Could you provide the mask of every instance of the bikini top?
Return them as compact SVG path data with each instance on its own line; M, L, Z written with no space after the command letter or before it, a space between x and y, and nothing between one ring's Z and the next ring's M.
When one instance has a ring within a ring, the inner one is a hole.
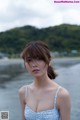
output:
M60 86L59 86L56 92L54 99L54 108L53 109L45 110L38 112L33 111L26 103L24 111L25 120L60 120L60 115L59 111L56 107L56 102L59 91L61 88Z

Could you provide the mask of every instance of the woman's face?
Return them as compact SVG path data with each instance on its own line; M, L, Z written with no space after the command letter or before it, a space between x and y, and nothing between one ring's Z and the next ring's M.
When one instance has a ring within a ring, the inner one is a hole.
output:
M35 59L28 58L28 59L24 61L25 66L29 73L35 77L39 77L47 73L47 70L48 66L43 60Z

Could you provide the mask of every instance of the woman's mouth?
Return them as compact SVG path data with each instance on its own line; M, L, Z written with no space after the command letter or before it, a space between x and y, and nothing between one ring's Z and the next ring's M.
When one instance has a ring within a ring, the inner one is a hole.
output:
M34 69L33 71L32 69L32 72L37 73L41 70L38 69Z

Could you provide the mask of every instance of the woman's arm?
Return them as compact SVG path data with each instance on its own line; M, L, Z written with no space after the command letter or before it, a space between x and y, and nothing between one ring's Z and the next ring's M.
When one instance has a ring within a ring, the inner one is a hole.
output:
M19 90L19 96L21 105L22 115L22 120L25 120L24 115L25 102L24 98L25 88L23 87L22 86Z
M68 91L63 88L62 89L60 92L59 97L58 101L59 99L58 104L59 102L59 107L61 120L70 120L70 110L71 112L70 108L71 110L70 100L70 96L68 92Z

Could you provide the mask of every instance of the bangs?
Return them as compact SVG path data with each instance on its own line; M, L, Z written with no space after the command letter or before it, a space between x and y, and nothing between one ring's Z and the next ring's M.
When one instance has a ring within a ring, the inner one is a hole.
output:
M47 64L49 60L47 56L46 55L46 49L43 49L45 48L40 45L36 43L36 44L27 45L29 46L23 50L25 51L23 51L21 56L24 60L28 59L26 58L37 59L45 61Z

